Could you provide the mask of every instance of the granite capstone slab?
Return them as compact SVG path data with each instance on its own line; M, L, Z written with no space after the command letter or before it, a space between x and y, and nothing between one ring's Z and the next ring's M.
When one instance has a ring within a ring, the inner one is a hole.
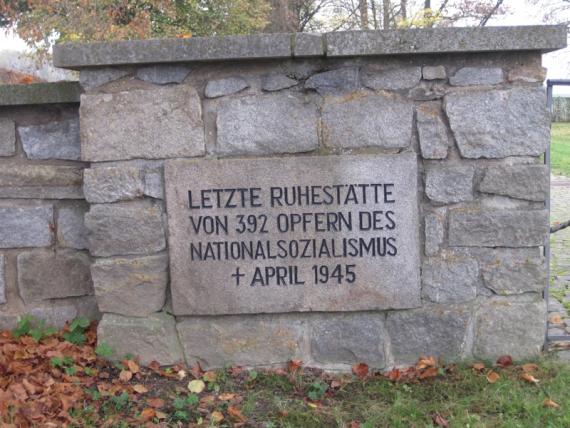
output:
M49 104L78 103L81 92L81 88L78 82L53 82L49 83L18 84L14 85L0 85L0 106L15 106L28 105Z
M417 159L412 152L396 155L377 155L302 157L274 159L224 160L167 160L165 172L173 311L175 315L224 314L318 311L347 311L417 307L420 303L418 221L417 206ZM217 194L225 201L229 193L214 189L238 189L250 189L239 208L206 208L210 204L199 195ZM292 199L295 191L300 199L305 188L322 189L338 185L339 197L320 195L328 204L314 204ZM355 183L365 184L359 190L386 188L390 195L386 197L363 195L355 202L342 199ZM207 205L198 209L196 204Z

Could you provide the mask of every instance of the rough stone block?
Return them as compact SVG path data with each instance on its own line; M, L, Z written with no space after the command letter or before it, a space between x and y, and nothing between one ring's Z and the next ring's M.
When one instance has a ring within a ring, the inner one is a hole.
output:
M307 79L304 85L305 89L312 89L323 95L339 92L353 91L358 89L360 86L359 73L359 69L355 67L346 67L315 74Z
M249 85L246 80L240 77L230 77L214 80L208 82L205 88L205 94L206 98L216 98L237 93L249 87Z
M40 247L51 246L53 238L53 207L20 207L0 208L0 248L13 248Z
M410 145L412 132L413 110L412 103L402 98L378 94L356 93L349 96L328 97L322 111L322 120L323 136L325 145L332 147L354 148L359 147L404 148Z
M2 255L0 255L0 304L2 304L6 303L6 286L5 267L5 257Z
M362 82L365 87L375 90L399 90L412 88L419 84L422 75L421 68L416 66L404 66L400 67L387 69L374 69L370 68L362 73Z
M129 317L113 314L104 314L98 326L98 343L106 343L115 351L111 359L120 360L127 354L138 356L142 365L147 365L153 360L163 365L171 365L183 361L183 353L178 339L174 317L164 313L156 313L145 318Z
M71 250L63 250L55 252L27 252L19 254L17 258L18 274L18 287L20 295L26 303L56 298L62 298L92 294L93 290L90 271L90 260L88 254Z
M482 180L479 186L479 190L484 193L498 194L515 198L536 201L544 201L548 197L549 181L549 173L548 168L544 165L514 165L510 166L500 165L488 167Z
M546 304L543 300L527 303L517 303L502 299L493 299L484 303L478 311L475 329L474 356L493 360L501 355L510 355L513 359L518 360L536 357L540 354L545 340L546 322Z
M144 317L161 310L165 302L168 279L168 257L164 254L151 256L130 258L119 258L97 259L91 269L96 299L100 310L104 312L116 313L122 315Z
M9 119L0 118L0 156L11 156L15 155L16 151L16 139L15 122Z
M5 165L0 170L0 198L26 199L30 198L49 199L83 199L82 182L82 167L69 166L26 165Z
M129 74L128 70L117 68L85 68L80 71L79 83L86 90L91 90L104 84L123 78Z
M149 90L138 90L108 94L83 95L80 110L83 160L94 161L124 160L137 158L146 159L158 159L174 157L201 156L205 150L204 133L200 100L195 90L187 86L180 85L175 87L165 87Z
M85 216L85 225L90 230L89 241L89 248L92 255L103 257L118 255L150 254L164 250L166 245L162 217L162 211L159 206L133 202L107 205L92 205L89 212Z
M474 213L464 213L460 211L451 211L449 219L449 246L482 247L531 247L544 245L548 237L549 224L547 211L542 210L522 211L485 211Z
M329 314L309 319L309 337L311 349L311 358L313 362L317 362L320 366L343 365L351 366L354 364L363 362L374 368L384 368L386 361L384 349L387 339L385 328L385 315L381 313L362 313L347 314Z
M247 316L197 317L183 319L176 325L187 363L192 365L199 361L203 368L220 368L227 365L258 366L282 365L291 359L303 359L302 355L305 327L304 323L292 316L251 315Z
M58 328L63 328L67 322L70 322L78 316L77 308L71 303L64 303L56 301L45 302L41 305L35 302L28 312L30 315L39 320L43 320L47 326L52 326Z
M433 167L428 169L426 173L425 184L425 189L427 197L434 202L446 204L469 201L473 200L473 187L475 168L472 166L450 166L446 167Z
M477 262L474 260L453 258L448 260L444 259L428 259L423 263L422 270L422 294L423 298L436 303L463 303L471 301L475 299L477 295L477 287L479 276L479 270Z
M450 142L447 132L447 128L442 119L440 113L440 108L438 103L429 103L420 105L416 109L416 116L421 154L424 159L446 159Z
M79 127L79 118L73 118L58 122L52 122L47 124L22 127L18 127L18 132L25 152L28 159L52 159L79 160L81 155L81 149Z
M293 52L293 56L298 58L307 57L319 57L324 55L325 53L323 37L321 34L313 34L301 32L294 34Z
M458 70L454 75L449 78L450 85L457 86L487 85L493 85L501 83L504 81L503 72L501 68L468 67L467 67L465 67Z
M149 169L144 171L144 195L157 199L164 199L164 194L163 175L162 168L157 169Z
M283 74L270 74L262 77L262 90L264 91L271 92L289 88L298 85L298 81L287 76Z
M467 348L467 331L471 316L471 309L463 305L430 305L416 310L396 311L388 313L386 325L391 339L391 347L395 365L401 365L414 364L420 355L431 355L443 358L447 361L460 359L464 353L468 352Z
M539 66L535 67L529 66L522 66L513 69L509 71L508 76L508 80L511 82L516 82L539 83L545 80L547 73L547 69Z
M444 240L446 216L447 211L446 208L439 208L431 212L426 213L424 217L425 235L425 247L424 252L426 256L434 256L438 254L440 250Z
M221 154L271 154L304 152L316 149L318 145L316 106L299 98L283 93L277 93L260 96L254 96L225 100L218 111L217 122L217 151Z
M164 64L160 65L154 65L141 67L136 70L136 77L141 80L161 85L172 83L182 83L190 72L190 68L185 65L169 65Z
M84 221L84 216L87 210L85 206L73 206L59 209L58 213L57 228L57 241L60 246L76 249L88 249L88 231L85 226Z
M442 65L437 66L424 66L422 69L422 76L424 80L441 80L447 78L446 68Z
M543 88L529 88L517 87L512 89L502 90L481 90L448 94L445 98L445 107L451 128L462 156L468 158L501 158L509 156L538 156L546 150L550 139L550 120L546 105L545 94Z
M85 198L89 203L105 203L129 200L142 197L144 193L144 180L142 171L137 167L119 166L121 167L101 167L91 168L84 170L84 185L83 187Z

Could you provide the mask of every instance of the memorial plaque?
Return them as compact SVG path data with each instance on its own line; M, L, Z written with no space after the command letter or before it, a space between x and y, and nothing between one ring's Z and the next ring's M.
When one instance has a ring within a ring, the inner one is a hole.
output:
M394 155L374 155L295 157L264 159L196 160L167 160L165 170L173 311L177 315L263 313L306 311L348 311L420 307L417 176L417 162L415 153Z

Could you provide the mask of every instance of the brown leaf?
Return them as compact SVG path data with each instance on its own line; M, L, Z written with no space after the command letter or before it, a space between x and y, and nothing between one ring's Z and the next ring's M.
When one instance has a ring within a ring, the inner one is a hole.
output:
M236 395L235 393L221 393L218 398L222 401L230 401L234 399Z
M539 382L539 380L535 378L535 377L528 373L523 373L521 376L522 379L529 383L536 384L540 383Z
M348 428L360 428L361 426L360 422L356 421L352 421L348 424Z
M562 324L563 322L562 317L559 315L558 314L550 316L549 321L552 324Z
M143 410L140 415L140 419L144 421L149 421L155 417L156 413L156 411L152 408L149 407L144 409Z
M330 387L333 389L337 389L341 387L342 385L342 383L340 381L336 380L332 380L330 384Z
M140 394L143 394L148 392L148 390L144 385L140 384L137 384L133 386L133 390L136 392Z
M155 362L154 360L150 362L147 367L153 371L158 372L156 371L160 371L160 365L156 360Z
M160 398L148 398L147 397L146 402L150 407L157 409L164 407L166 403L164 402L166 401Z
M396 381L400 379L402 374L400 369L396 368L394 368L386 374L385 375L388 379L392 381Z
M488 382L492 384L496 382L500 379L500 375L498 373L491 370L489 370L486 377Z
M127 382L131 380L133 375L133 374L131 371L127 370L122 370L119 375L119 379L123 382Z
M233 419L239 422L244 422L246 419L242 414L240 410L237 408L233 406L229 406L228 409L228 415Z
M166 413L158 411L156 411L156 416L157 418L162 420L163 419L167 419L168 417L168 415Z
M224 418L223 414L220 412L216 410L211 413L211 417L210 417L213 422L217 423L221 422Z
M523 372L527 373L535 371L539 370L538 369L538 365L533 363L527 363L523 365L522 365L521 369L522 367Z
M435 367L430 367L425 370L422 371L419 376L420 379L424 379L432 377L436 377L438 374L438 369Z
M449 426L449 422L441 415L438 413L434 413L436 414L432 415L432 420L435 425L439 427L447 427Z
M352 366L352 371L357 377L361 379L365 378L368 374L369 372L369 368L367 364L363 363L358 363Z
M126 360L126 365L129 370L134 374L139 372L140 371L140 367L139 366L135 361L131 360Z
M547 398L543 401L543 405L544 407L553 408L560 408L560 405L552 400L548 398Z
M303 363L301 360L289 360L287 364L287 371L292 372L294 372L300 369Z
M474 363L472 366L473 369L479 372L482 372L485 368L485 364L481 362L477 363Z
M190 368L190 372L193 376L196 380L197 379L201 378L204 372L199 362L198 361L195 365Z
M498 367L505 368L513 364L513 361L511 356L507 355L502 355L497 359L496 364Z
M416 365L416 369L421 370L422 370L428 367L436 367L437 365L437 361L435 357L433 356L421 356Z
M203 374L203 380L210 383L215 382L217 377L216 372L212 371L208 371Z

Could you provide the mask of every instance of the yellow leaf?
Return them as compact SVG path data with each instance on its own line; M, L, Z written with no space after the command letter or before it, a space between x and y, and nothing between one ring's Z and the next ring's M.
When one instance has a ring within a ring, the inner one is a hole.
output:
M221 422L224 418L223 414L221 412L217 411L213 411L211 415L211 420L216 423L217 423Z
M316 403L308 402L308 404L307 402L308 406L314 409L318 408L318 405Z
M549 320L551 324L560 324L562 323L562 319L560 315L552 315Z
M139 366L135 361L131 360L128 360L126 361L128 369L134 374L134 373L138 373L140 371L140 367Z
M121 381L126 382L130 381L133 375L133 374L131 371L127 370L122 370L120 373L119 378Z
M535 384L539 383L539 380L535 378L531 375L528 373L523 373L521 376L522 379L530 383Z
M190 392L198 394L202 392L205 388L205 383L201 380L193 380L189 382L188 387L188 388Z
M543 405L544 407L553 408L560 408L560 405L557 403L548 398L547 398L543 401Z
M219 395L219 399L223 401L230 401L234 399L236 395L235 393L224 393Z
M133 386L133 390L138 393L141 394L148 392L148 390L145 386L141 384L138 384Z
M496 382L500 379L500 375L498 373L491 370L487 373L487 375L486 377L488 382L492 384Z

